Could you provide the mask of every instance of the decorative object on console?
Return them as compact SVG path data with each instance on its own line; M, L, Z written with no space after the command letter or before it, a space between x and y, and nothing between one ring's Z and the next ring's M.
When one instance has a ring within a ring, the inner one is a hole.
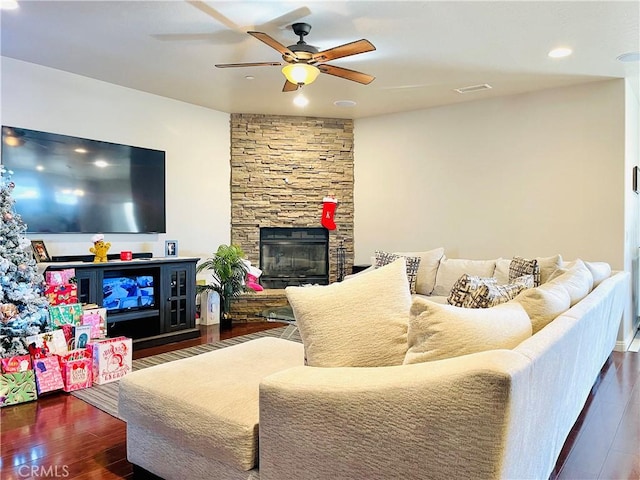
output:
M243 260L244 253L240 247L236 245L228 245L222 244L218 248L215 254L201 263L196 269L197 273L208 270L212 272L213 283L205 285L197 285L197 292L201 293L210 290L216 290L220 296L221 304L220 329L229 329L232 325L232 320L230 314L230 308L232 299L249 290L245 285L245 279L247 272L247 268Z
M321 222L322 226L329 230L336 230L335 217L335 212L337 207L338 201L335 197L336 196L331 194L328 196L323 198L323 207L322 218Z
M92 242L94 243L94 247L90 247L89 251L95 255L94 258L93 263L105 263L108 261L107 254L112 244L108 242L104 243L104 234L97 234L92 237Z
M43 240L32 240L31 243L35 259L37 263L44 262L50 262L51 258L47 251L45 244Z
M178 241L174 240L166 240L165 243L165 256L168 257L174 257L178 256Z
M120 260L123 261L128 261L132 260L133 257L133 253L130 251L121 251L120 254Z

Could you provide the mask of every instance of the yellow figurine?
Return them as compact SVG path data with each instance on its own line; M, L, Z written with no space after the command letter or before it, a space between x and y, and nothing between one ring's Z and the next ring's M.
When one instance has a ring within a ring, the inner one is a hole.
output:
M107 253L111 246L111 243L108 242L104 243L104 235L100 234L97 234L92 237L92 240L95 245L88 250L95 255L94 258L93 263L106 263L108 260Z

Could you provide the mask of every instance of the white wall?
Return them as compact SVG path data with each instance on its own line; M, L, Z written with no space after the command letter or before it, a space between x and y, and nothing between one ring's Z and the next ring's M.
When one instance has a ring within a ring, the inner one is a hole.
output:
M166 151L167 179L167 234L107 234L105 240L112 243L110 254L125 250L137 252L151 252L156 256L164 256L164 239L178 240L180 256L206 257L212 254L220 243L228 243L230 238L229 156L230 152L229 114L223 113L53 69L2 57L1 62L1 119L2 124ZM69 235L36 235L45 240L50 255L87 255L91 246L91 235L73 234Z
M387 116L357 120L355 124L355 263L368 263L375 249L398 251L424 250L444 246L448 257L480 258L549 256L560 252L567 261L576 258L607 261L616 269L632 270L632 261L637 262L638 234L638 211L636 195L631 193L630 170L632 154L625 153L625 135L634 135L631 125L625 126L625 81L612 80ZM632 308L621 328L619 340L626 339L631 332ZM634 220L625 218L625 205L634 207L626 215Z

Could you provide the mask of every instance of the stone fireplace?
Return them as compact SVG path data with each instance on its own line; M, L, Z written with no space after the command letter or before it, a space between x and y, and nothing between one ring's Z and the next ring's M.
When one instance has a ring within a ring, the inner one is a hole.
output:
M353 120L341 119L245 114L231 114L231 242L240 246L252 264L264 266L260 242L261 228L318 228L324 230L328 238L326 266L328 283L338 279L339 247L344 247L344 268L349 274L353 263L353 191L354 173L353 150ZM324 197L332 193L339 202L335 214L336 230L328 231L320 225ZM273 282L268 288L284 288Z

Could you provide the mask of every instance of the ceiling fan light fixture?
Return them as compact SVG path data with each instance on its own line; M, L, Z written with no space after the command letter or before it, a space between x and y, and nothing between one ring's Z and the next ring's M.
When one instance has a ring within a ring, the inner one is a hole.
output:
M307 85L315 81L320 72L320 71L317 67L304 63L295 63L293 64L288 64L283 67L282 72L286 79L290 82L297 85Z

